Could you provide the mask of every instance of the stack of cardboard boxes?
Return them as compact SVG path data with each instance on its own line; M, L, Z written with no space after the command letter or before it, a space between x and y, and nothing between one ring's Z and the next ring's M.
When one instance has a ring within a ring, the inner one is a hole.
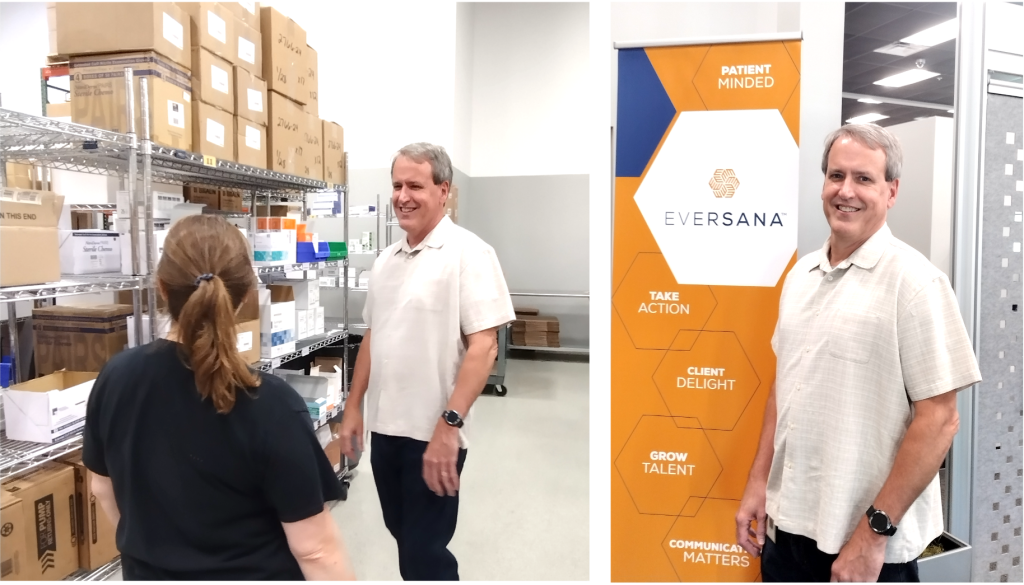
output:
M516 309L516 319L513 323L512 334L512 344L519 346L542 347L550 347L555 348L560 347L559 333L560 327L557 317L543 316L535 309Z
M50 192L5 188L0 191L0 286L7 287L38 284L60 280L58 225L63 207L64 197Z

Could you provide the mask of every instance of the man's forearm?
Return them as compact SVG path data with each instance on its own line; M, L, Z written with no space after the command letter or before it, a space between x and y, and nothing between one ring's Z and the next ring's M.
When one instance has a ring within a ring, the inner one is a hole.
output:
M465 416L484 388L497 356L497 345L496 340L492 343L484 344L470 344L458 374L455 387L452 395L447 404L447 408L458 412L461 416Z
M352 408L361 409L363 398L367 390L371 365L370 350L371 331L367 330L360 345L349 390L349 395L346 402L347 406Z
M936 475L948 451L958 428L958 419L955 408L955 391L939 397L945 404L938 407L924 407L920 402L915 405L915 415L897 452L892 470L873 504L877 509L885 511L893 523L898 525L903 516Z
M761 483L767 482L774 453L774 441L777 423L777 413L775 384L773 382L765 408L763 424L755 457L748 478L748 483L755 481Z

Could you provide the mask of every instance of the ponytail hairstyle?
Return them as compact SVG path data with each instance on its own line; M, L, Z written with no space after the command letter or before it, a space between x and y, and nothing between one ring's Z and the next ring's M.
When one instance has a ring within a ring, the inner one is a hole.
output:
M210 398L218 413L226 414L234 407L237 390L258 387L261 380L237 352L236 312L250 291L256 287L256 279L249 256L248 244L239 230L220 217L209 215L194 215L183 218L174 225L168 234L156 274L161 290L166 297L171 317L178 327L180 341L186 361L195 374L196 385L203 399Z

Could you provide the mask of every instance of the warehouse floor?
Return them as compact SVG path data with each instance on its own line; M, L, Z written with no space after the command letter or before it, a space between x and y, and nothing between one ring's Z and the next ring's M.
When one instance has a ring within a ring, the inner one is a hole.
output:
M458 529L450 547L459 561L462 580L589 580L589 367L588 363L530 360L509 360L506 374L507 396L482 395L475 406L470 448L462 478ZM357 468L347 500L333 509L359 580L400 580L395 542L384 526L368 458Z

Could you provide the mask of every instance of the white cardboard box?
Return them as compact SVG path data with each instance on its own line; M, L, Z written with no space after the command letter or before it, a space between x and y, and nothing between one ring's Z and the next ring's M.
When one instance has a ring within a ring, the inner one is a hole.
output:
M296 309L306 311L313 310L320 305L319 279L315 280L293 281L282 281L281 284L293 287Z
M325 318L324 307L321 306L316 308L314 312L314 334L321 335L325 333Z
M261 266L291 263L295 256L295 247L291 241L291 236L288 232L295 232L292 230L281 232L260 232L253 234L254 265Z
M61 274L80 275L118 272L121 267L121 246L119 242L120 237L116 231L96 230L61 230L59 233Z
M170 331L171 323L170 315L158 312L157 321L157 338L162 339L166 339ZM128 315L127 320L128 348L136 347L134 319L134 315ZM147 314L142 314L143 338L147 344L150 336L150 316Z
M297 339L301 340L309 337L310 333L308 327L307 310L296 310Z
M293 300L282 302L272 302L272 291L268 289L259 289L259 294L261 326L261 359L272 359L295 351L296 343L296 321L295 304Z
M131 237L119 237L120 249L120 257L121 273L125 275L132 275L132 258ZM148 274L147 269L148 237L147 239L145 232L140 231L140 237L142 241L139 258L141 274ZM157 243L157 252L156 261L159 262L169 230L157 230L154 232Z
M68 372L62 370L46 376L15 385L3 391L3 399L7 439L50 444L58 443L80 433L84 426L87 402L97 374L89 372Z
M335 276L322 276L319 278L320 288L334 288L338 287L339 279Z
M153 191L154 203L152 207L152 211L154 219L172 219L172 211L176 206L186 203L182 194L156 191ZM130 215L127 191L118 191L116 197L116 211L118 218L122 218L126 220L130 220ZM138 201L138 216L140 220L144 220L145 214L145 201ZM139 200L143 199L140 195Z

